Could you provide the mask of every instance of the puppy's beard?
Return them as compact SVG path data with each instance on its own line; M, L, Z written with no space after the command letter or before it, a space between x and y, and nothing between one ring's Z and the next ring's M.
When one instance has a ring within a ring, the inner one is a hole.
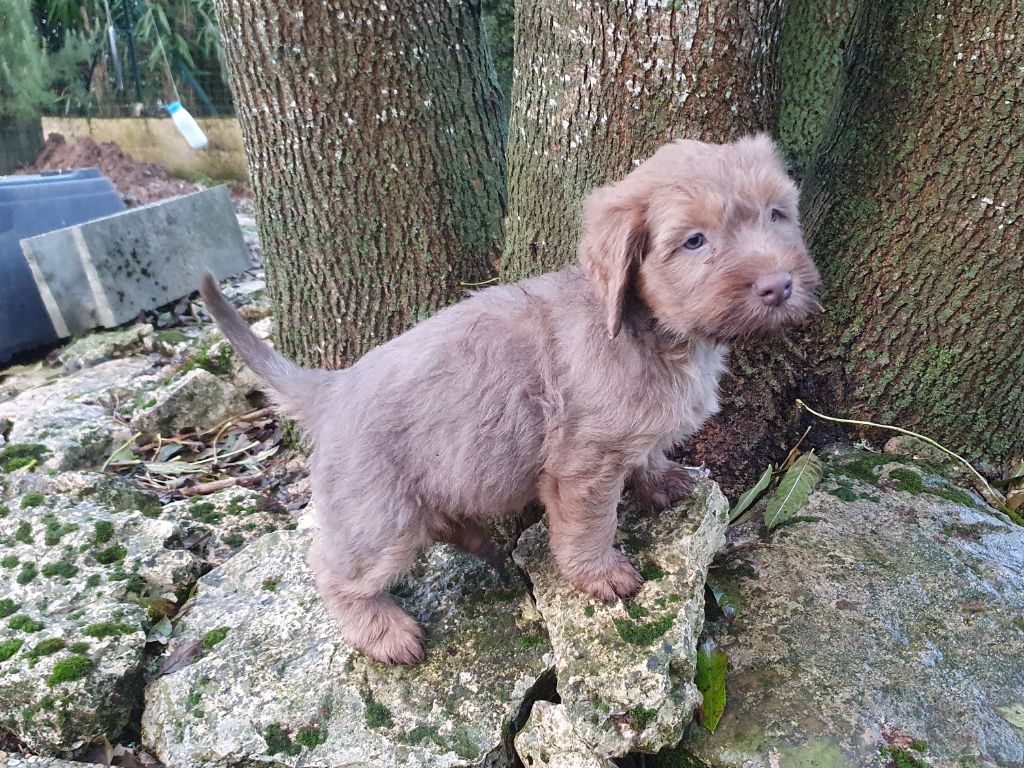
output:
M780 337L790 328L804 323L814 311L816 305L811 297L802 295L792 297L784 306L776 308L768 307L754 300L746 299L732 303L727 311L708 326L702 329L705 335L719 343L728 344L737 342L771 340Z

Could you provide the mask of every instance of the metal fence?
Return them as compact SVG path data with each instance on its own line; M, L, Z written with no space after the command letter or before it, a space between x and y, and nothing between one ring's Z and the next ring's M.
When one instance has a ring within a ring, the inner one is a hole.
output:
M54 115L112 117L149 116L163 114L162 105L178 98L195 116L221 116L234 114L233 103L221 62L219 37L210 0L64 0L37 0L37 27L53 62L56 103L45 111Z

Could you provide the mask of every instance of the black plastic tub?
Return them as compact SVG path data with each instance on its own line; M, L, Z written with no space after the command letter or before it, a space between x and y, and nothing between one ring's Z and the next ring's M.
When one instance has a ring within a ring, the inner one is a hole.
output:
M17 176L0 176L0 363L6 362L16 353L54 342L57 338L20 245L21 239L79 224L124 210L123 201L111 182L95 168ZM68 253L68 259L76 258L74 253Z

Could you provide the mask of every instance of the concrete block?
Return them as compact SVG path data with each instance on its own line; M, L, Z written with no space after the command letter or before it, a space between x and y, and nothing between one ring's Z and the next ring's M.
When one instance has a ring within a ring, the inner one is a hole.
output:
M119 212L125 209L122 200L109 180L101 175L97 169L79 169L67 172L0 177L0 364L18 352L54 342L57 338L19 243L23 239Z
M220 280L240 273L252 266L227 187L219 186L193 194L156 203L21 241L22 248L49 317L59 337L70 336L99 326L114 327L135 319L140 311L153 309L186 296L197 288L201 274L208 269Z

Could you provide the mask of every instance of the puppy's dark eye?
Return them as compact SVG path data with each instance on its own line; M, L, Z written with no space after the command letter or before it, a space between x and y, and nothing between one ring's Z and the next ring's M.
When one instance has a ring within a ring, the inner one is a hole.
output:
M684 242L683 247L687 249L694 250L700 248L705 244L706 240L705 236L701 233L696 233Z
M771 211L771 215L770 217L772 222L776 222L784 220L788 217L780 210L774 207Z

